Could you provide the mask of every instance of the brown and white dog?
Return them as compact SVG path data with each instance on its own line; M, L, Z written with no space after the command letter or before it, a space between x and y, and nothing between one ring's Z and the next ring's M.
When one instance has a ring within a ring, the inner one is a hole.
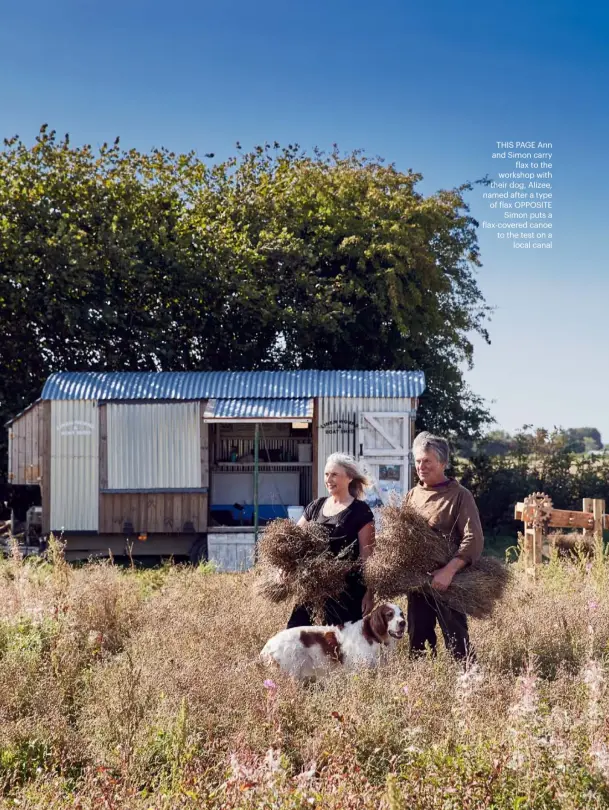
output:
M341 666L348 670L376 666L384 649L392 649L396 641L403 637L406 624L402 610L395 604L387 603L378 606L362 620L342 626L324 626L296 627L282 630L267 642L260 654L261 659L265 664L277 663L281 670L300 680L315 678Z

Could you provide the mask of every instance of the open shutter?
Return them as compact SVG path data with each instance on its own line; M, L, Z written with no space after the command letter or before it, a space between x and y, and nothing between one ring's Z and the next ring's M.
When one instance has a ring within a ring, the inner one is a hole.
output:
M360 457L386 457L395 456L407 458L409 449L409 413L382 413L360 412L359 434L360 452Z
M373 487L366 497L371 506L379 506L387 501L393 491L397 494L404 494L409 490L410 473L409 452L410 414L402 412L360 412L358 439L359 459L363 463L373 480Z

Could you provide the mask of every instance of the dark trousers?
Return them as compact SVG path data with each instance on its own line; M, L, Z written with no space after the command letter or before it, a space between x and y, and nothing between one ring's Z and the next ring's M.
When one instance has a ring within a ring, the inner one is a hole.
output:
M442 632L447 649L457 659L473 658L473 653L470 647L466 615L444 605L431 594L416 592L408 596L407 618L410 649L413 654L424 652L427 642L435 654L437 638L435 630L436 620Z
M324 606L324 615L323 622L327 625L343 625L349 622L355 622L363 619L362 601L366 592L366 587L359 575L347 577L347 588L338 597L327 600ZM314 624L313 617L310 610L305 605L295 605L286 627L310 626Z

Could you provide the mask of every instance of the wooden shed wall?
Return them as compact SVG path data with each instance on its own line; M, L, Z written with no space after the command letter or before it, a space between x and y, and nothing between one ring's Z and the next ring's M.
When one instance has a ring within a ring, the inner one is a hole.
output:
M126 523L131 524L135 533L161 533L168 534L190 532L201 533L207 530L208 493L174 493L170 492L126 493L100 493L99 522L99 532L110 534L116 533L121 534Z
M49 402L38 402L17 418L9 428L10 453L9 458L9 482L17 485L40 484L43 478L43 460L46 445L48 450L49 434Z

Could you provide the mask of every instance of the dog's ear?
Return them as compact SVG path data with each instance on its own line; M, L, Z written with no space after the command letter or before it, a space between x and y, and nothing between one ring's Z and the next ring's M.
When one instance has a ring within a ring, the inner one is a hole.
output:
M371 632L376 639L381 642L386 640L388 633L388 612L385 605L378 605L369 615L369 624Z

